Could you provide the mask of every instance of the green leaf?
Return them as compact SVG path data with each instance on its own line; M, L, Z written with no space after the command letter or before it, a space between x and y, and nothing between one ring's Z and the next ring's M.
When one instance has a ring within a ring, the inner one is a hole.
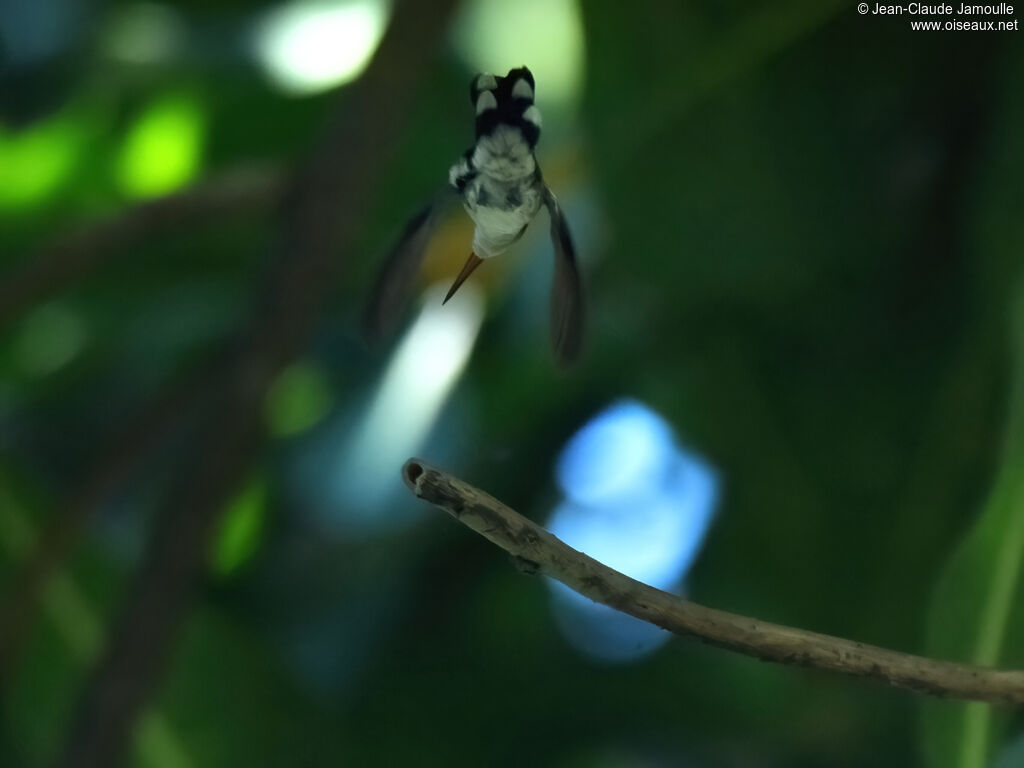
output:
M224 515L219 534L215 541L212 557L214 571L221 576L227 576L235 572L251 558L258 549L262 538L266 514L266 484L260 479L255 479L248 484L231 504Z
M988 666L1017 666L1024 660L1021 643L1007 641L1024 613L1020 578L1024 572L1024 285L1017 295L1011 338L1014 368L1006 426L1006 440L994 485L981 515L951 558L936 587L928 622L927 650L930 655ZM1001 720L990 705L978 703L928 702L924 712L925 752L929 766L937 768L981 768L988 764Z

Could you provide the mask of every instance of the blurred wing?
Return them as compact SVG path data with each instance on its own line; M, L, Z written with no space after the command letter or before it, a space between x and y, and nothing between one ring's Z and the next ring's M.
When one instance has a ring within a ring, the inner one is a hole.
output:
M550 216L550 232L554 249L555 263L551 302L552 342L557 363L565 365L574 362L579 354L582 342L584 318L584 310L582 288L576 261L575 251L566 221L552 192L546 186L544 200Z
M429 242L445 205L457 196L453 189L446 188L408 222L381 267L365 308L363 320L364 335L371 341L379 341L387 336L394 328L407 304Z

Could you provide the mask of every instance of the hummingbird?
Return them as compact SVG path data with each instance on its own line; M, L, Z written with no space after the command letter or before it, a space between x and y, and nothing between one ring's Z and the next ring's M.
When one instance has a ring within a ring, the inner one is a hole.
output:
M394 325L409 295L428 244L445 206L458 198L475 225L472 250L444 300L445 304L484 261L503 255L522 236L542 206L548 211L555 260L551 301L551 326L554 354L559 365L575 361L581 348L583 320L583 295L575 252L567 222L554 195L545 182L534 153L541 131L541 114L535 103L535 79L526 66L510 70L504 77L481 72L470 83L470 99L475 111L475 143L449 168L448 183L408 222L384 262L367 305L364 322L368 336L380 338Z

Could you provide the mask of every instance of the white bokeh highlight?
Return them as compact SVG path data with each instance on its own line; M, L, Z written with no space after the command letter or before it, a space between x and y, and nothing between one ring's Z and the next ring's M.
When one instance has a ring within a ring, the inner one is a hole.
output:
M390 3L380 0L295 0L268 11L255 29L252 42L255 54L271 82L283 92L294 95L307 95L321 92L353 80L359 76L368 64L382 37L390 14Z

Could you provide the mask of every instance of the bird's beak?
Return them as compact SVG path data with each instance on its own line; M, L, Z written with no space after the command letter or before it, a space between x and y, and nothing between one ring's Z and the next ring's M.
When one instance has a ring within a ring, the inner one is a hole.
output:
M442 303L443 306L455 294L458 289L478 266L484 261L480 258L472 251L459 274L456 278Z

